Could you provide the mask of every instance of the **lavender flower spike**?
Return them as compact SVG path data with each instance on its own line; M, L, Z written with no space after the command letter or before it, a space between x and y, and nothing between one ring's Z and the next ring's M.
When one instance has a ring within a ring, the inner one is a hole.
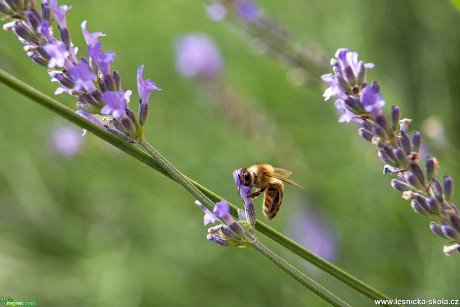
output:
M385 164L383 173L398 177L391 180L391 186L402 194L403 199L410 200L412 209L416 212L437 221L430 224L431 230L438 236L452 240L449 246L444 246L444 254L449 255L460 250L460 215L456 206L450 201L452 192L452 179L449 175L444 176L443 185L436 178L436 169L440 166L434 157L427 157L425 172L421 169L420 160L421 134L417 130L409 134L408 127L412 120L406 118L400 119L400 111L398 106L392 106L389 121L381 109L385 104L377 80L369 84L365 81L366 70L375 66L358 60L358 54L347 49L339 48L331 62L333 73L324 75L321 77L329 86L324 93L326 100L333 96L337 99L336 107L342 114L338 122L349 122L353 120L360 123L359 135L377 147L378 156Z

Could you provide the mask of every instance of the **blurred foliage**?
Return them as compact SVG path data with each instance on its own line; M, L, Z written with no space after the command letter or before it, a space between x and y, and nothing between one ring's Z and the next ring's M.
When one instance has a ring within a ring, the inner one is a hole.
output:
M135 71L140 64L145 64L144 77L153 78L164 91L151 95L151 112L146 134L151 143L183 172L230 201L239 204L231 174L234 169L256 162L264 162L294 170L293 178L308 189L304 192L287 186L282 211L270 225L285 232L296 213L307 208L324 217L336 238L335 264L394 298L458 298L459 256L446 257L441 253L444 241L432 234L424 217L416 215L398 193L392 189L373 148L357 136L356 126L338 123L333 103L321 101L324 87L295 87L288 82L287 69L273 58L255 53L241 33L227 23L207 20L203 2L186 0L108 1L69 1L68 23L73 41L85 53L79 27L81 20L88 20L88 29L108 34L101 39L104 50L115 50L116 58L112 67L121 73L124 89L136 89ZM0 294L19 300L35 300L41 306L152 306L301 306L326 304L252 250L224 248L206 241L201 211L182 188L90 135L85 135L83 147L75 156L62 156L53 150L51 137L53 129L64 122L17 93L0 85L0 159ZM458 155L460 121L455 110L460 91L460 48L460 17L448 1L383 1L351 0L341 1L259 0L261 7L287 28L299 42L312 43L331 57L338 47L347 47L360 53L360 59L377 64L367 78L380 80L387 106L399 104L403 117L413 118L413 128L422 129L425 120L434 116L445 134L444 141L425 139L427 152L437 156L441 164L439 175L448 173L459 183L460 173ZM246 104L247 112L261 113L275 125L281 143L296 152L277 147L266 150L264 141L239 128L203 96L201 82L179 77L174 68L173 42L176 36L189 32L205 32L215 39L225 59L225 71L220 80ZM51 84L45 70L29 61L13 34L2 31L0 35L0 67L52 96L57 83ZM276 245L260 239L352 305L370 305L369 301ZM70 106L75 105L71 97L59 96L59 100Z

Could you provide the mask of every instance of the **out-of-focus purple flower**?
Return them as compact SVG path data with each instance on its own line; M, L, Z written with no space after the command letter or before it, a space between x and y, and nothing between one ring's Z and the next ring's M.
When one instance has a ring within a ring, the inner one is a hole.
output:
M302 209L293 216L288 225L288 233L290 233L293 239L317 255L329 261L333 260L336 254L336 241L334 233L330 226L327 222L324 217L319 215L319 214L306 209Z
M361 103L364 107L367 112L371 112L375 109L379 109L383 107L385 103L386 102L382 99L382 95L380 92L380 87L376 81L375 81L370 85L366 86L362 91L361 100L360 98Z
M220 53L212 38L205 34L193 33L179 37L175 42L176 64L176 68L179 74L185 77L190 77L199 76L207 78L217 76L222 71L222 61Z
M109 115L107 114L109 114L116 118L120 117L125 114L125 110L127 105L127 101L125 99L125 93L122 91L107 91L102 94L102 99L105 103L106 104L101 110L101 114Z
M68 68L69 72L73 79L75 83L74 85L74 89L85 89L91 93L95 91L96 89L94 82L95 77L96 77L95 73L94 73L89 70L89 66L85 61L80 61L75 66Z
M237 11L237 16L245 22L251 22L258 18L260 13L259 7L258 6L255 1L249 0L242 0L237 2L235 5L236 13Z
M225 16L227 12L225 7L220 3L215 2L216 3L209 4L206 8L206 12L209 19L216 21L222 20Z
M44 49L50 57L50 59L48 63L48 68L61 67L63 67L69 55L69 51L66 48L65 44L61 41L54 41L43 46Z
M90 33L86 28L87 21L86 20L81 23L81 27L83 35L85 39L87 46L94 46L98 41L98 37L100 36L104 36L106 35L101 32L94 32Z
M106 76L110 74L110 65L113 61L115 56L115 53L111 51L103 52L100 48L101 44L98 42L93 45L88 45L88 53L90 57L94 62L97 66L103 75Z
M321 79L329 85L329 86L325 91L323 95L325 101L329 100L332 96L333 96L340 99L347 99L348 95L347 94L339 83L337 79L334 75L335 74L325 74L321 76Z
M52 137L53 145L57 152L65 156L69 156L73 155L78 152L82 144L82 138L80 134L74 126L63 125L63 126L56 127L52 133Z
M137 76L137 83L138 91L140 98L140 103L143 104L147 104L149 99L149 97L152 91L156 90L160 91L161 89L156 86L154 81L150 79L143 80L142 76L144 65L141 65L138 69Z

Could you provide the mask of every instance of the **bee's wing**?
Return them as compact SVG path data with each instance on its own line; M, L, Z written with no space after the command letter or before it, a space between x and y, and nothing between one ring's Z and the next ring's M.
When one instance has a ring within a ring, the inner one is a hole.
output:
M281 180L292 185L301 189L304 190L304 189L302 186L295 182L287 178L288 177L292 174L292 172L288 170L281 168L274 168L274 172L272 176L273 177L277 179Z

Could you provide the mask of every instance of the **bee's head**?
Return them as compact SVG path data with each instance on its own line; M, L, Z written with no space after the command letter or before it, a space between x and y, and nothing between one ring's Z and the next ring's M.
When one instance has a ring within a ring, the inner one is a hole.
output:
M247 167L242 167L238 176L241 184L245 186L251 186L253 179L253 177L251 173L249 172Z

